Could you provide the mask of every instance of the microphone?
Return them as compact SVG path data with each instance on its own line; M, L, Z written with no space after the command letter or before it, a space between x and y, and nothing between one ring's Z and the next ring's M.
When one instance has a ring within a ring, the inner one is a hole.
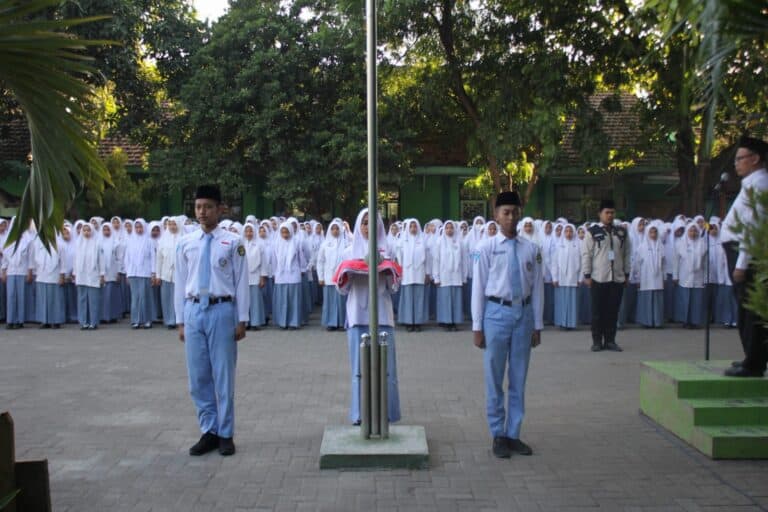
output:
M714 190L719 192L728 181L729 179L729 175L727 172L723 172L720 176L719 182L715 185Z

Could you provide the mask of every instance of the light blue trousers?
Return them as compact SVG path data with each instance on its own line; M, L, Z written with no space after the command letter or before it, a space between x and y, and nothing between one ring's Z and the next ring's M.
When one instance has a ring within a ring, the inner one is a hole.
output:
M237 355L237 343L234 338L237 319L234 302L227 302L210 305L207 309L191 301L186 301L184 311L185 348L187 363L190 394L197 410L198 420L201 433L211 432L225 438L234 437L234 408L235 374Z
M531 339L534 327L533 310L532 305L522 306L505 306L486 300L483 324L486 347L484 355L487 419L491 437L505 436L514 439L519 439L520 431L524 415L525 386L529 364L531 347ZM505 409L505 399L503 387L504 377L508 369L508 390Z

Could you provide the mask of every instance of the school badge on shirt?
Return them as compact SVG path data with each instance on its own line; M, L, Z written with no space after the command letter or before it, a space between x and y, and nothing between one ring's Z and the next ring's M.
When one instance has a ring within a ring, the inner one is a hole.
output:
M243 245L239 245L237 249L237 254L242 257L243 256L245 255L246 251Z

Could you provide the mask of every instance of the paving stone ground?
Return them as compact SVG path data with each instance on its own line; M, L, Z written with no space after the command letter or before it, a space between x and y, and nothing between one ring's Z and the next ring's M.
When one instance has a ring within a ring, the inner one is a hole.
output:
M432 467L424 471L319 471L319 452L324 426L345 422L348 397L348 362L345 335L320 329L315 318L311 326L294 333L271 329L249 334L239 345L236 405L236 456L227 459L213 453L199 459L188 456L186 451L199 435L187 386L183 349L175 334L160 328L132 332L125 323L85 333L72 326L58 331L38 330L0 331L0 410L10 410L16 423L18 460L49 458L54 509L58 512L115 511L145 512L278 510L283 511L604 511L768 511L768 461L711 461L638 414L640 361L703 359L704 331L627 329L618 334L625 353L591 353L589 332L546 330L532 358L527 391L527 413L522 436L535 450L534 456L499 460L492 457L485 419L481 352L472 346L469 332L445 333L435 327L420 333L396 332L403 423L426 426ZM712 358L738 358L741 350L734 330L716 329L712 333Z

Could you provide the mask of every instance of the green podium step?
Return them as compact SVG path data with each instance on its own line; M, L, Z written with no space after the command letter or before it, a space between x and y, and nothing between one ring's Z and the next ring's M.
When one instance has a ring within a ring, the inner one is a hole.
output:
M768 378L732 378L723 376L723 371L730 365L730 361L686 362L656 361L643 363L640 387L640 401L641 411L655 421L708 456L718 459L725 458L751 459L768 458Z

